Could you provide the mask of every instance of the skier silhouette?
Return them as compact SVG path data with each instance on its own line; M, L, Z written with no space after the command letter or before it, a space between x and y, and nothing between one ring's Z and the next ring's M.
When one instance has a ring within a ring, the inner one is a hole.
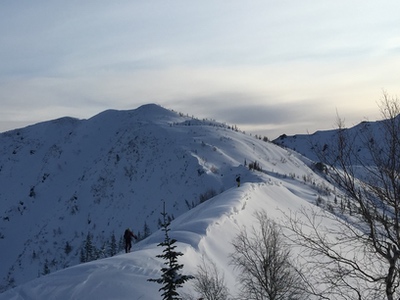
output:
M127 228L124 233L125 249L125 253L129 253L131 249L132 245L132 238L138 239L136 238L138 237L134 234L130 228Z
M240 175L237 175L236 180L238 188L239 186L240 188Z

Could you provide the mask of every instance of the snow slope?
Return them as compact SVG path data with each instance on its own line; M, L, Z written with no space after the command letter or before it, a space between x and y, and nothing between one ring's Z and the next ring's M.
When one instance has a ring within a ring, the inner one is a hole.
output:
M203 257L216 263L232 295L238 291L237 272L230 264L229 255L232 251L231 243L240 228L254 225L256 211L264 210L278 222L284 222L283 214L298 211L302 206L311 209L323 192L325 201L333 203L333 195L325 192L333 187L310 168L313 163L294 152L260 140L213 121L192 119L154 105L147 105L131 111L106 111L88 120L60 119L5 133L0 136L1 165L0 178L6 188L0 191L0 225L2 254L0 260L4 289L0 299L160 299L159 285L146 280L159 277L163 261L155 257L163 250L156 245L164 239L163 232L157 230L163 200L167 205L167 212L175 217L171 224L171 236L179 241L177 250L185 254L178 260L185 265L184 274L194 274ZM92 233L97 247L107 242L112 231L119 236L128 225L139 232L145 222L154 234L134 245L132 253L125 254L120 251L116 256L79 264L79 251L88 232ZM211 199L200 204L199 197L212 189L218 194ZM262 171L251 171L244 165L256 161L261 165ZM194 295L192 285L188 282L180 292ZM72 253L66 254L63 247L67 241L72 245ZM52 272L44 277L42 272L45 261ZM235 178L240 173L242 186L236 187Z
M189 274L195 274L196 267L203 256L215 262L224 276L231 293L237 292L236 272L229 263L229 254L232 250L230 243L241 226L250 226L254 221L254 211L266 210L269 216L280 222L283 212L296 211L302 206L312 206L307 202L314 202L316 195L311 186L305 185L294 180L283 180L263 174L264 183L246 183L239 188L235 187L230 189L175 219L172 223L171 230L171 235L179 241L178 250L184 253L180 260L185 266L184 273ZM150 299L160 299L159 287L156 283L147 282L147 279L158 277L162 262L154 257L162 251L155 245L163 239L163 232L157 232L145 240L135 245L133 253L127 254L121 254L114 257L88 263L69 268L37 279L0 295L0 299ZM179 291L183 293L194 294L189 282Z

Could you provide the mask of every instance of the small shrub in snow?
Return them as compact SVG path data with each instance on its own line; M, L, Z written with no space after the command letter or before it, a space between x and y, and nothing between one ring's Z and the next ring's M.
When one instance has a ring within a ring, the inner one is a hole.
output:
M201 194L200 193L199 199L200 203L202 203L212 198L217 195L217 192L212 188L208 189L205 193Z
M262 170L262 169L259 164L259 162L255 161L250 163L249 164L249 170L263 171Z

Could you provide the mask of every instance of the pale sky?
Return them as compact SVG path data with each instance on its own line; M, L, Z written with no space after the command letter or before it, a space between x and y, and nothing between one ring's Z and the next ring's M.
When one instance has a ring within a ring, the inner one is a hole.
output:
M107 109L129 110L148 103L159 104L166 108L201 118L209 118L235 125L249 133L264 135L272 139L281 134L311 133L320 129L331 129L335 127L337 112L349 127L363 121L380 119L378 104L384 92L400 98L400 1L341 1L305 0L222 1L216 0L189 1L89 0L82 1L38 0L1 0L0 6L0 132L39 122L66 116L87 119Z

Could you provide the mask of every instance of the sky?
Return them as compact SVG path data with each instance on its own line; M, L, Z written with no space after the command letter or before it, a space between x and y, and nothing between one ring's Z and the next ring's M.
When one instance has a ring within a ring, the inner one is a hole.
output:
M393 97L400 96L400 1L319 1L315 0L259 1L153 1L121 0L112 2L103 0L71 1L21 1L3 0L0 4L0 132L65 116L87 119L107 109L125 110L152 103L200 118L208 118L236 125L247 132L264 135L272 139L282 134L311 133L317 130L335 128L338 114L350 127L364 120L380 120L379 104L384 92Z

